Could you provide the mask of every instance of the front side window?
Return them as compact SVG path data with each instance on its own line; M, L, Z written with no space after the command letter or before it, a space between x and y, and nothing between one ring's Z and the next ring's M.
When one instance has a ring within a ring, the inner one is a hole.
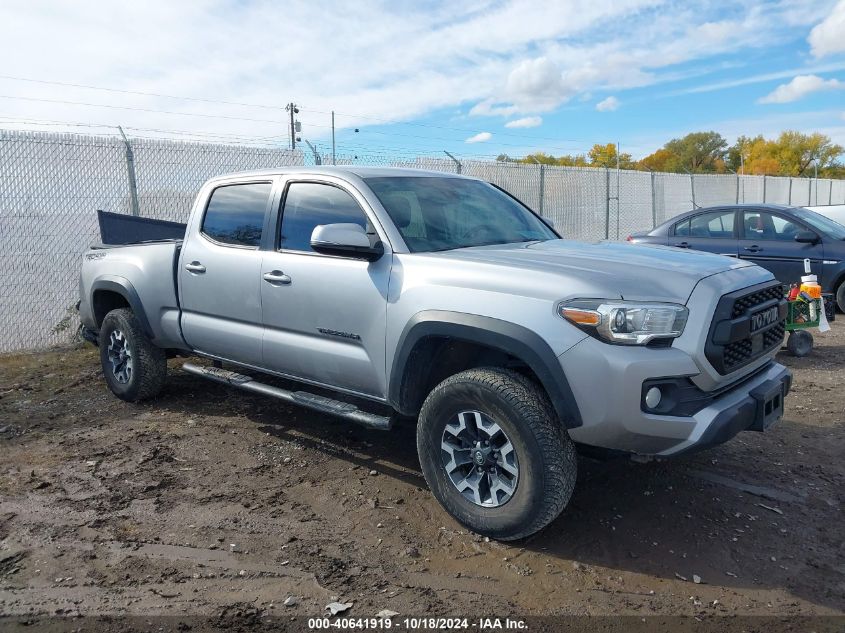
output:
M271 183L251 183L221 186L213 191L208 204L201 228L202 233L217 242L224 244L257 248L260 244L266 210L272 187Z
M799 219L804 221L816 230L836 240L845 240L845 226L829 218L811 210L802 208L793 208L792 213Z
M449 177L377 177L365 179L391 218L411 252L428 252L477 246L559 239L552 230L518 201L487 183L475 180Z
M316 226L339 223L353 223L359 225L374 236L374 232L368 229L367 217L354 198L347 192L335 186L317 183L295 182L290 185L285 197L280 230L279 249L312 252L310 243L312 234Z
M780 241L789 241L794 240L795 234L803 228L787 218L766 212L752 211L743 212L745 239L751 240Z

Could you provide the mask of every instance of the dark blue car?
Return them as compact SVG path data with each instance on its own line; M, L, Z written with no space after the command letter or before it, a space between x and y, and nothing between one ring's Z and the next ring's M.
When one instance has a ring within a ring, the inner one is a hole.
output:
M636 243L652 243L705 251L751 261L769 270L784 284L799 282L804 272L804 259L810 258L813 273L817 275L824 292L835 293L839 309L845 311L845 226L805 208L766 204L748 204L701 208L679 215L648 232L631 235L627 240Z

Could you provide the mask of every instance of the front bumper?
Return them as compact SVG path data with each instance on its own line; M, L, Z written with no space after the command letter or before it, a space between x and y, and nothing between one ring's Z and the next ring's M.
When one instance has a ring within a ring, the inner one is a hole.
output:
M612 346L594 339L585 339L559 357L564 369L578 366L578 371L566 371L567 377L580 409L583 425L568 430L573 441L595 447L643 455L672 456L695 451L724 442L743 430L763 430L780 420L783 410L783 400L791 385L791 373L784 366L769 360L709 400L698 410L687 415L662 415L645 412L642 407L642 383L657 378L692 377L700 372L689 354L675 348L654 349L637 347Z

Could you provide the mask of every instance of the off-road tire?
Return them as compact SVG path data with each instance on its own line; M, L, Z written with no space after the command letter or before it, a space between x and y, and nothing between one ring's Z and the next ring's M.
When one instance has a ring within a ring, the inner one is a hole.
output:
M167 361L165 351L153 345L145 334L139 320L129 308L111 310L103 320L99 334L99 346L101 362L106 383L113 394L124 401L135 402L151 398L159 394L165 384L167 371ZM117 329L125 338L125 344L132 358L132 369L127 382L120 382L114 372L108 353L111 335Z
M423 474L433 494L450 515L474 532L503 541L515 540L529 536L542 529L555 519L567 505L576 483L577 460L575 447L557 416L546 394L537 384L517 372L495 368L479 368L465 371L450 377L433 389L422 406L417 428L417 447ZM465 498L449 478L443 465L441 443L446 424L460 412L467 410L479 411L493 419L508 436L517 454L519 474L514 494L499 507L482 507Z

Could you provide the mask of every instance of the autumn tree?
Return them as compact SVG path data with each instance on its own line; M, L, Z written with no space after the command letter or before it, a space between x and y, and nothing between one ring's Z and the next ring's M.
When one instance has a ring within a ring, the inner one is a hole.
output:
M617 146L612 142L607 144L596 144L588 151L589 165L595 167L600 167L617 168ZM618 156L618 166L623 169L630 169L634 168L634 162L630 154L621 152Z
M736 143L728 150L728 163L735 170L745 174L795 176L808 175L808 171L816 160L820 175L830 175L838 172L841 167L836 160L843 152L843 147L833 143L829 137L820 133L806 134L794 131L784 131L776 140L766 140L762 135L752 138L742 136L738 138Z
M772 149L774 155L780 166L781 175L802 176L814 162L819 170L834 164L836 160L844 151L842 145L834 144L828 136L820 133L805 134L795 131L783 131L773 144Z
M641 169L652 171L667 172L676 171L680 163L679 158L672 152L664 148L661 148L640 160L637 166Z
M693 132L679 139L673 139L666 143L664 148L676 156L682 170L693 172L705 172L724 171L724 159L728 143L721 135L713 131Z
M541 164L559 166L588 166L587 158L583 154L571 155L562 155L558 157L541 152L536 152L526 156L519 161L523 163L534 164L540 163Z

